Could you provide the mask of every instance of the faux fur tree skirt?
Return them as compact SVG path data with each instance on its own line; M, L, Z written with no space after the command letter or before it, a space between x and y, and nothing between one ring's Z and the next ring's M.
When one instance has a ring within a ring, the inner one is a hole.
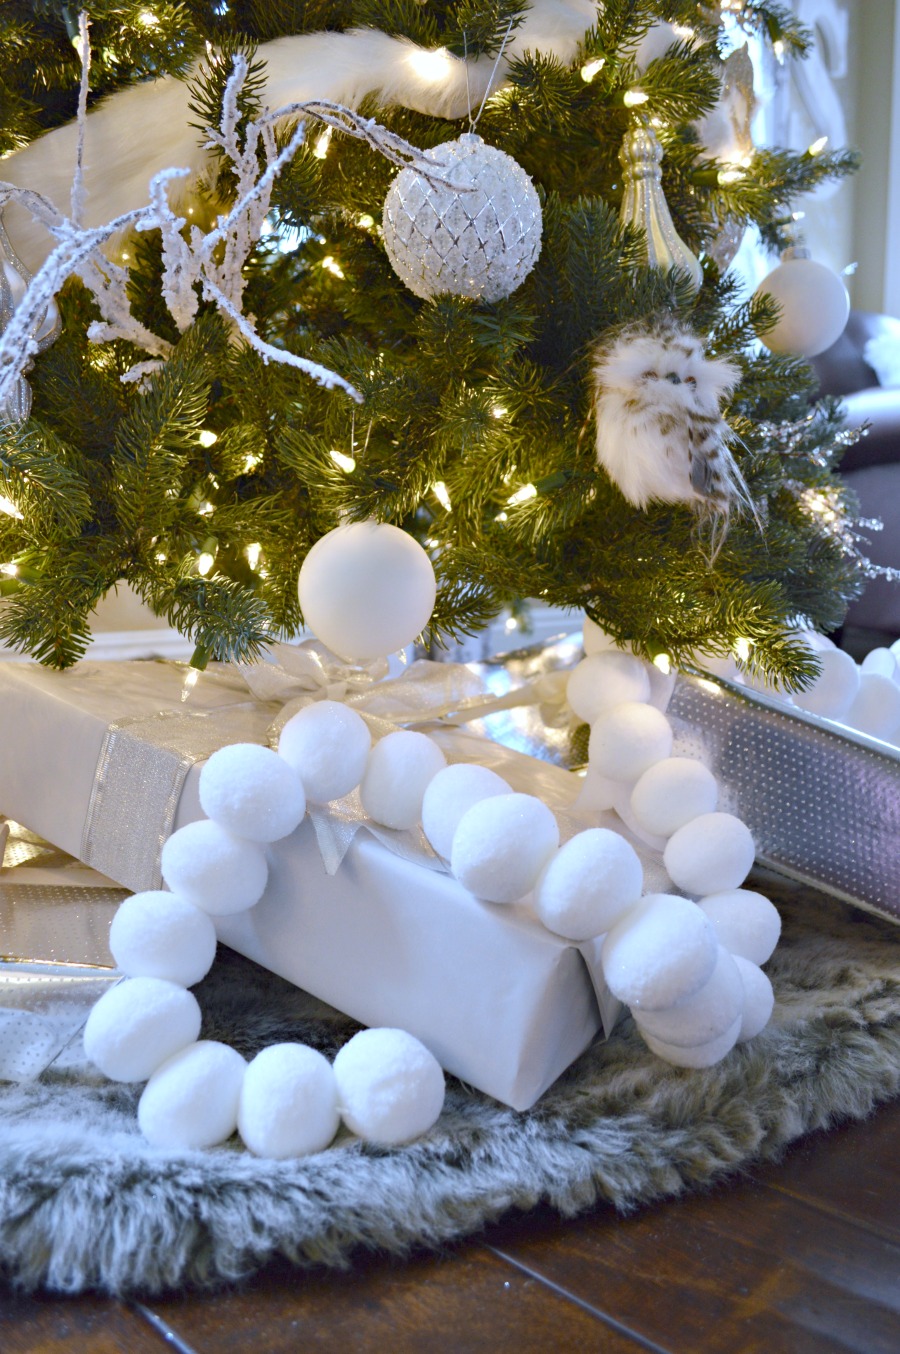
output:
M248 1275L277 1254L299 1265L345 1265L364 1249L397 1253L462 1237L513 1208L527 1209L542 1201L571 1216L604 1200L622 1211L713 1182L752 1162L773 1158L802 1133L870 1112L876 1104L900 1094L900 929L806 890L766 879L763 884L782 908L785 935L768 967L778 1002L770 1028L707 1072L672 1069L649 1054L627 1020L608 1042L597 1041L529 1113L513 1112L451 1080L443 1116L428 1136L401 1150L364 1147L346 1134L322 1154L289 1164L259 1161L234 1144L208 1152L167 1153L147 1147L136 1129L135 1108L140 1089L100 1081L83 1068L50 1071L30 1086L0 1086L0 1273L19 1286L74 1293L91 1287L117 1294L212 1284ZM248 1054L284 1038L312 1043L331 1056L356 1026L227 950L221 956L198 992L204 1013L204 1037L222 1038Z

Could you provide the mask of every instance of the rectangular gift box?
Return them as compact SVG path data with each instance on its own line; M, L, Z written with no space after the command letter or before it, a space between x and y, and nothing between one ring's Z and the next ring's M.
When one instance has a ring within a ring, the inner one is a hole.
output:
M357 832L334 874L326 870L309 818L290 837L268 849L271 876L263 901L245 914L216 920L221 940L365 1024L403 1027L424 1041L447 1071L517 1109L527 1109L616 1015L616 1006L602 986L595 987L592 943L581 949L548 932L520 908L480 903L446 874L395 854L363 828ZM277 706L252 701L241 681L227 673L204 674L184 703L185 667L167 663L82 664L60 674L32 664L0 664L0 698L5 718L5 748L0 763L0 811L132 890L158 886L156 862L163 833L155 826L167 813L175 828L202 815L196 791L202 760L216 746L235 741L263 741ZM523 789L536 762L511 752ZM563 770L541 764L542 777L569 779Z

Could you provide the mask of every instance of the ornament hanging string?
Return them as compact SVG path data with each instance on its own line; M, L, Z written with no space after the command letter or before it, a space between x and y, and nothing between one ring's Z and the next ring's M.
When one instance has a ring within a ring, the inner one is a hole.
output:
M477 112L473 118L471 111L471 100L467 43L467 36L464 29L463 34L464 57L466 84L467 107L469 112L469 133L474 134L485 107L488 98L493 90L494 82L511 36L514 20L510 18L486 86Z

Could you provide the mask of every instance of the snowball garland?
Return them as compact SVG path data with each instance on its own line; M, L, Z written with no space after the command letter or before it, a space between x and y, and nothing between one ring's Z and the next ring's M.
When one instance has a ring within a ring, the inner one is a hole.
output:
M574 712L587 723L592 723L602 711L624 702L646 702L650 695L650 680L646 665L633 654L612 650L589 655L576 665L569 677L566 690L567 699Z
M258 1156L282 1160L318 1152L328 1146L338 1129L337 1086L332 1066L322 1054L306 1045L283 1043L266 1047L251 1061L244 1076L237 1119L238 1130L245 1145Z
M701 762L683 757L672 757L661 760L649 768L636 783L630 797L630 807L636 821L644 831L658 837L668 837L693 818L715 810L718 798L718 787L714 776Z
M698 991L710 979L718 957L718 945L712 925L698 906L686 899L666 894L649 894L627 912L606 936L601 953L603 971L612 993L633 1009L662 1010Z
M425 1132L435 1123L442 1109L445 1091L444 1075L436 1059L419 1041L405 1031L394 1029L367 1029L356 1034L338 1052L333 1067L341 1116L350 1130L369 1141L388 1146L405 1143Z
M736 962L726 949L719 945L714 969L708 980L698 990L662 1011L636 1009L633 1015L639 1030L669 1045L677 1047L694 1047L708 1043L726 1033L742 1013L744 990Z
M761 894L749 890L735 889L702 898L699 905L712 922L719 940L733 955L742 957L756 965L762 965L771 957L780 936L781 918L773 904Z
M851 656L835 648L821 651L817 655L822 668L812 687L805 691L793 693L793 700L796 705L812 713L829 718L838 718L848 710L858 690L860 679L857 665Z
M490 902L509 903L521 898L533 888L538 875L559 844L559 829L554 815L540 800L530 795L517 793L497 796L476 804L462 816L453 838L450 859L452 874L473 894Z
M705 895L737 888L744 880L752 867L755 856L755 845L750 831L742 821L730 814L717 812L705 814L693 819L678 830L669 840L664 852L664 864L673 882L687 893Z
M270 842L278 840L293 832L306 812L306 799L302 782L296 770L270 748L248 743L239 743L224 747L212 754L201 770L198 787L200 804L207 816L234 835L257 842Z
M164 1060L197 1039L200 1030L201 1018L199 1006L194 995L176 984L152 977L136 977L125 980L104 993L92 1009L85 1026L84 1045L86 1056L111 1080L129 1082L146 1081Z
M422 825L426 838L437 853L446 859L450 857L453 837L463 814L476 803L500 794L511 793L511 788L504 779L488 768L473 763L458 763L439 770L426 788L422 804Z
M222 1143L233 1134L237 1124L238 1104L246 1066L245 1060L233 1048L220 1042L204 1040L190 1045L165 1060L151 1076L141 1096L138 1107L138 1123L144 1135L152 1145L176 1149L203 1149Z
M371 744L371 736L365 721L356 711L337 701L321 699L300 710L285 723L279 738L278 755L299 773L308 801L315 803L324 803L345 796L358 786L364 774Z
M744 994L741 1024L738 1041L745 1042L760 1033L770 1019L774 1006L774 993L769 978L756 964L740 956L735 956L734 960L742 982Z
M584 941L606 932L640 897L643 880L643 870L636 852L622 836L607 829L595 828L579 833L567 842L552 856L539 877L535 887L535 911L547 929L574 941Z
M653 765L670 754L673 740L672 728L665 716L653 706L634 702L626 702L601 712L591 728L589 743L589 758L591 766L601 775L614 780L634 781Z
M257 904L265 889L268 873L266 857L259 846L234 836L210 820L198 820L179 829L166 840L161 853L161 867L164 880L173 892L212 915L230 915L247 909Z
M669 1044L642 1030L642 1037L650 1050L663 1060L673 1065L693 1069L701 1069L715 1065L733 1048L740 1034L743 1019L739 1015L726 1032L707 1043L685 1047Z
M376 822L393 829L408 829L419 823L426 788L435 775L446 766L446 759L437 744L425 734L406 730L399 730L386 735L372 749L360 788L360 798L365 812Z
M201 980L211 968L215 955L217 940L214 924L208 915L180 897L169 892L152 890L135 894L123 901L111 922L109 941L111 952L118 968L130 977L142 976L159 978L189 988Z

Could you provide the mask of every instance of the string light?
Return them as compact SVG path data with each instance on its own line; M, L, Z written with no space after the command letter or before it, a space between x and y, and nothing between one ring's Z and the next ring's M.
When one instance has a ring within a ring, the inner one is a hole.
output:
M159 19L155 14L148 10L142 10L137 17L137 21L142 27L149 28L154 28L159 26Z
M209 500L203 500L200 504L197 510L199 515L208 516L212 514L214 510L214 506Z
M725 186L742 181L745 177L745 169L738 165L732 165L719 171L717 175L717 180L720 186Z
M747 662L750 657L752 642L748 639L744 637L739 637L735 642L733 648L734 655L740 662Z
M19 520L23 520L23 515L16 506L14 502L4 495L0 495L0 511Z
M625 92L623 99L624 105L629 108L640 106L648 102L649 96L646 92L638 89L632 89Z
M202 552L197 559L196 566L198 574L204 577L208 575L213 567L215 560L214 555L208 552Z
M501 405L494 405L491 410L491 413L494 418L499 420L507 416L508 412L507 408Z
M244 551L250 569L256 571L258 567L262 547L260 543L255 542L248 545Z
M606 62L606 57L598 57L589 62L582 67L580 73L582 78L586 83L590 83L603 68Z
M822 135L813 142L807 149L807 153L810 157L814 157L822 153L826 147L829 139L827 135Z
M443 481L437 481L432 484L431 488L435 496L447 512L451 511L451 500L446 485Z
M530 483L523 486L507 500L507 506L517 506L537 497L537 490L534 484Z
M14 562L9 562L0 564L0 573L8 577L15 577L18 573L18 565Z
M773 44L773 52L779 64L784 64L785 48L784 42L780 39L777 39Z
M333 130L331 126L327 126L317 139L313 149L313 155L322 161L326 158L330 144Z
M361 215L357 219L357 223L360 228L367 230L371 230L375 225L375 220L370 214L366 213Z
M653 658L653 663L662 674L668 676L671 671L672 665L670 656L666 653L659 653Z
M241 469L243 474L248 474L255 470L263 458L257 453L248 453L244 458Z
M353 472L356 468L356 460L351 456L332 448L329 454L332 460L337 466L348 474Z
M507 633L510 633L514 631L519 627L519 623L516 617L510 616L506 620L504 628Z
M216 443L218 439L218 435L214 432L205 428L198 434L198 441L201 446L205 448L209 448Z
M321 266L326 270L339 279L343 280L345 275L339 265L331 255L323 257Z

